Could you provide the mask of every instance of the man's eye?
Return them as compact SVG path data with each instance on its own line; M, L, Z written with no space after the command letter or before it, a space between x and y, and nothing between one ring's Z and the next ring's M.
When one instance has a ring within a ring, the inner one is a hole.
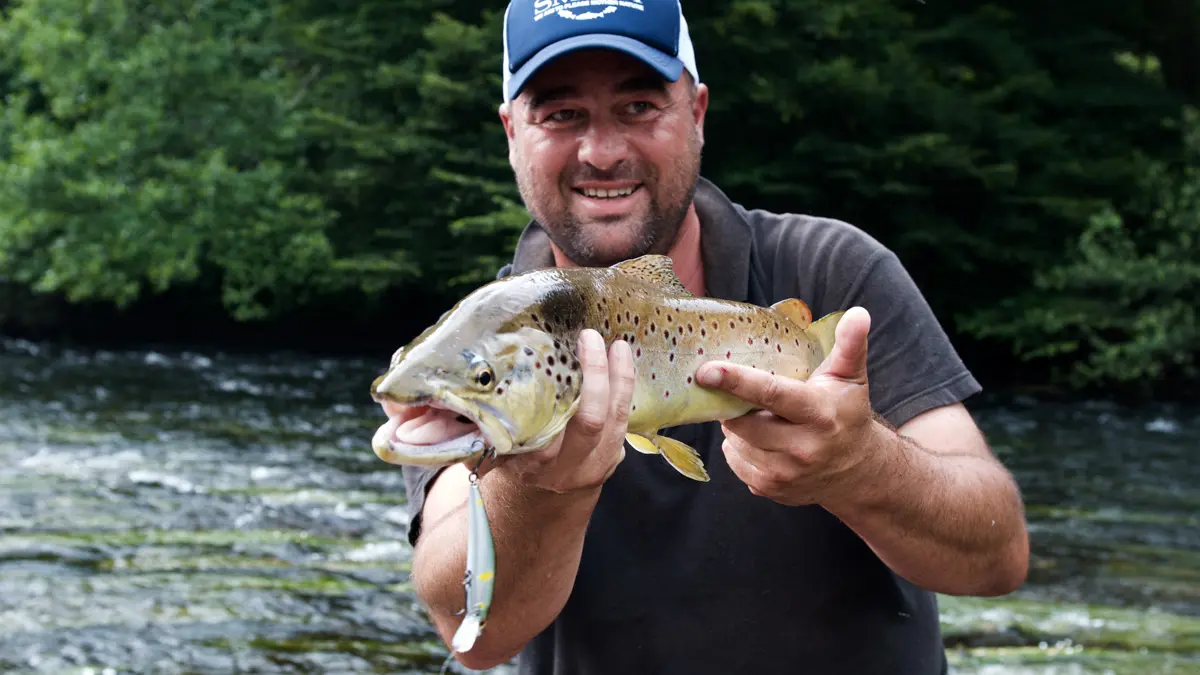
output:
M547 121L562 122L570 121L575 118L576 111L572 110L559 110L547 116Z
M651 104L646 101L637 101L630 103L627 107L628 111L633 114L641 114L650 110Z

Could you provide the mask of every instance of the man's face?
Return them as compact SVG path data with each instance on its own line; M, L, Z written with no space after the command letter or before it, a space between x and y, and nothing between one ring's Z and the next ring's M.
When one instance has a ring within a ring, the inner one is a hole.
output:
M708 88L697 84L694 95L686 75L671 83L634 58L613 51L586 51L564 55L539 71L510 105L499 109L509 141L509 156L522 198L533 217L545 227L553 242L579 266L605 266L646 253L667 253L689 208L699 171Z

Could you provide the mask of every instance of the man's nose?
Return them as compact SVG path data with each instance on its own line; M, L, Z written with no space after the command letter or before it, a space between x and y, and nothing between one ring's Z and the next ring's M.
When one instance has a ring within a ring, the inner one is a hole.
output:
M597 121L590 124L582 137L579 150L579 161L591 165L600 170L609 170L627 158L628 145L623 133L612 124L604 121Z

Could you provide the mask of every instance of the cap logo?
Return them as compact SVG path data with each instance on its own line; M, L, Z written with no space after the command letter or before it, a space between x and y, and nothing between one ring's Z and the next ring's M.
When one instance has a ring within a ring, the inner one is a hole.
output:
M556 15L566 19L577 20L593 20L614 13L620 8L626 8L644 11L642 0L534 0L534 21L539 21L547 16ZM577 13L571 10L593 7L602 8L598 10L584 11Z

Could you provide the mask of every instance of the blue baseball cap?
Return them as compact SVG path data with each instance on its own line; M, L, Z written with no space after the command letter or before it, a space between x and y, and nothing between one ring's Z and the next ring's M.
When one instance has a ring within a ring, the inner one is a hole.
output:
M671 82L677 80L685 69L699 82L693 47L679 0L511 0L505 12L503 28L503 92L505 102L514 99L537 70L558 57L577 50L592 48L614 49L638 58Z

